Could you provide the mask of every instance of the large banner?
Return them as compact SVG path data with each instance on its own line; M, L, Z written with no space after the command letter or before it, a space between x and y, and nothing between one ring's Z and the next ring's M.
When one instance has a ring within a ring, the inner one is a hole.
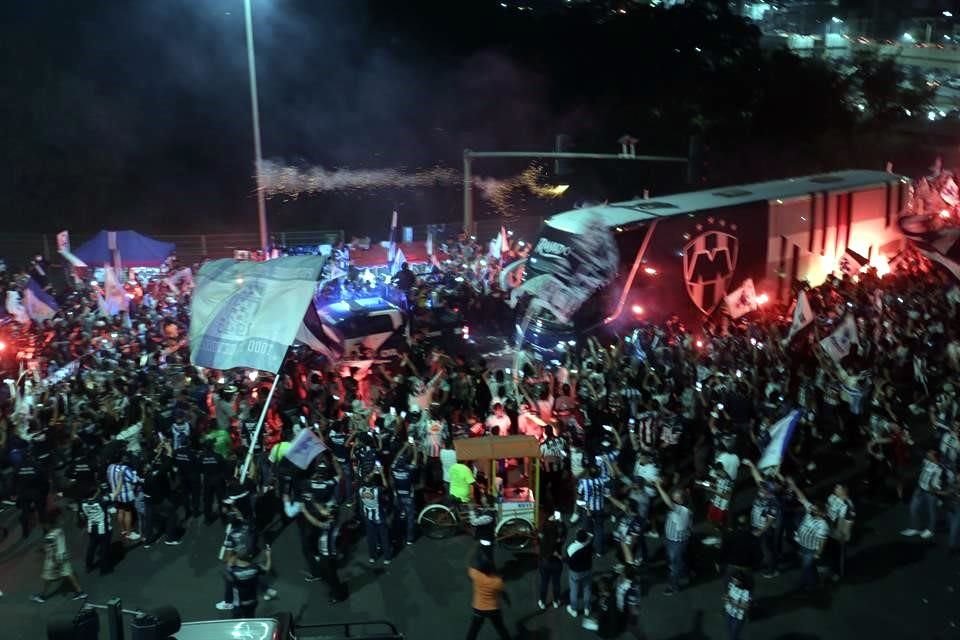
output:
M192 298L190 327L191 361L195 365L219 369L245 367L277 372L288 348L293 342L315 291L318 277L324 263L323 256L293 256L262 262L241 262L225 259L209 262L201 268L195 279L196 287Z

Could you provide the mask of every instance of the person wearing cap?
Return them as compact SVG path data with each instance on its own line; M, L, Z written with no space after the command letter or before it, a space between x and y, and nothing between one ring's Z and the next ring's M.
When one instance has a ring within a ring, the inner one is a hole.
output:
M265 548L265 561L262 565L253 563L251 554L247 551L239 551L236 555L228 564L226 571L227 580L232 591L232 618L237 619L255 617L259 591L261 590L259 577L270 572L272 565L272 556L271 549L268 544Z
M80 502L78 512L78 519L88 533L88 541L85 559L85 568L89 574L97 564L95 561L98 551L100 556L99 567L101 575L109 574L112 570L111 543L112 537L111 516L116 510L109 498L109 485L105 483L95 488L87 497Z

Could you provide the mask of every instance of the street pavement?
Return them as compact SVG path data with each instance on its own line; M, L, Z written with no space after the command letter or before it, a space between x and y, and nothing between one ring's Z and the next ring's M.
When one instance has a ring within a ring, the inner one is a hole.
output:
M757 606L744 637L751 639L808 640L844 638L955 640L960 637L960 557L948 556L942 531L932 542L900 538L896 533L907 524L905 506L879 508L869 503L860 504L859 541L850 552L847 579L809 598L791 595L799 574L794 568L769 581L757 576ZM287 526L273 543L278 599L260 604L258 615L289 610L304 623L389 620L411 640L455 638L465 635L470 613L470 584L464 569L473 546L467 535L445 540L420 539L414 546L402 548L391 566L368 566L364 540L352 545L343 575L351 591L349 601L331 606L322 583L305 584L296 526ZM177 607L185 621L228 617L213 607L223 594L217 555L223 529L217 524L189 523L182 546L129 547L115 571L107 576L83 573L83 535L68 521L67 528L74 565L92 602L102 603L112 597L121 597L125 608L147 608L168 604ZM654 640L700 640L725 638L721 604L721 585L701 545L694 543L692 561L697 573L692 585L670 599L662 595L665 567L658 541L650 540L654 557L648 569L649 581L642 607L642 637ZM28 600L39 587L40 558L38 530L25 542L18 540L19 530L15 526L0 547L0 617L3 640L43 639L47 620L76 612L80 604L72 601L66 588L42 606ZM595 637L560 608L540 612L536 605L537 574L534 557L498 550L498 557L513 604L505 609L506 622L522 639L565 640ZM496 633L488 626L479 637L492 639Z

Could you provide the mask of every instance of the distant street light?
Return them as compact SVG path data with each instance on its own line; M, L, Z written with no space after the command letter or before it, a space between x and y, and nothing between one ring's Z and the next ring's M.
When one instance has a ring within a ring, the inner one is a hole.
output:
M254 145L259 234L260 245L265 255L268 251L268 239L265 198L262 182L262 154L259 115L259 105L252 20L251 0L244 0L245 26L247 57L251 104Z
M908 32L906 32L902 35L902 39L906 42L914 42L915 40L913 36Z
M843 20L835 16L831 18L831 21L836 24L843 23Z
M953 17L953 13L952 12L948 10L944 10L942 13L943 16L948 18Z

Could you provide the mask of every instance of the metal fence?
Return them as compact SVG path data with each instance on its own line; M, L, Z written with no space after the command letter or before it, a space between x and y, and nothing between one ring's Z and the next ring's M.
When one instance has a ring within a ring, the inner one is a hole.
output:
M150 236L158 240L175 243L177 257L184 263L193 263L205 258L231 258L235 249L254 249L260 245L258 233L233 233L229 234L161 234ZM36 255L43 255L48 261L57 262L55 234L18 233L2 233L0 237L0 258L13 268L23 265ZM508 219L482 219L475 222L477 238L484 243L498 235L501 225L513 232L514 238L532 241L538 234L544 218L537 216L525 216ZM270 234L275 242L282 246L304 246L326 244L333 244L344 238L344 230L310 230L306 231L275 231ZM430 225L436 229L438 241L457 234L462 228L462 220ZM71 244L76 247L93 237L94 233L71 232ZM412 227L414 241L424 241L427 235L427 224Z
M235 233L230 234L159 234L150 236L155 239L175 244L177 257L184 263L193 263L205 258L232 258L234 250L241 249L251 250L260 246L258 233ZM13 268L23 265L36 255L43 255L48 261L56 262L56 234L5 233L0 235L0 258ZM280 246L294 246L332 244L343 238L343 230L313 230L309 231L279 231L270 234ZM93 237L93 233L71 232L71 245L76 248Z

